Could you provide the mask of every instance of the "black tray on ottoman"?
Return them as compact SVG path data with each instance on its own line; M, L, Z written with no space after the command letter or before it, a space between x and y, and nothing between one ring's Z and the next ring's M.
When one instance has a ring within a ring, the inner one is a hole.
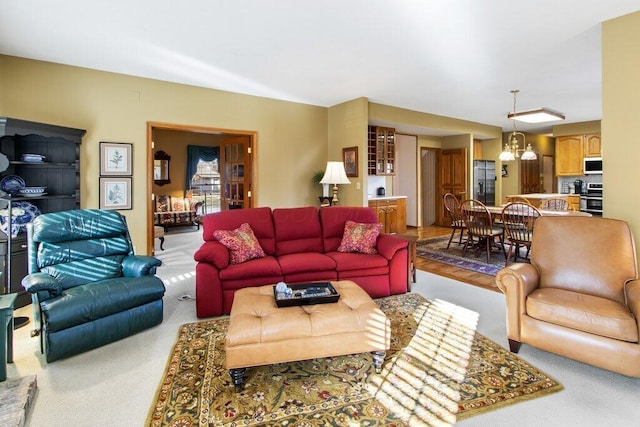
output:
M319 282L315 283L308 283L289 285L293 292L290 296L276 291L276 286L272 286L276 303L278 307L286 307L306 305L311 305L329 303L334 303L338 301L340 296L334 287L328 282Z

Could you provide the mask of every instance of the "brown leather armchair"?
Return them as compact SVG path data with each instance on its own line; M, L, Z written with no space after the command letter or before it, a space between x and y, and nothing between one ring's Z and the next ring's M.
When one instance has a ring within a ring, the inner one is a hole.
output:
M517 353L522 343L629 376L640 377L640 281L638 277L635 244L628 224L620 220L584 217L542 217L536 221L531 252L531 264L515 263L499 271L495 283L506 296L507 314L507 333L511 351Z

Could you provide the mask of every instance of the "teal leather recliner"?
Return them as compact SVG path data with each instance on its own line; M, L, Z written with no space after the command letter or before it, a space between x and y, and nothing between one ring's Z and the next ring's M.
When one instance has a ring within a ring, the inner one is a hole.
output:
M41 336L41 350L45 353L47 362L58 360L110 343L161 323L163 316L163 298L165 291L164 283L154 274L161 261L151 256L137 256L133 254L133 249L125 218L116 211L81 209L44 214L38 217L27 226L29 267L29 274L22 281L22 285L32 296L36 331Z

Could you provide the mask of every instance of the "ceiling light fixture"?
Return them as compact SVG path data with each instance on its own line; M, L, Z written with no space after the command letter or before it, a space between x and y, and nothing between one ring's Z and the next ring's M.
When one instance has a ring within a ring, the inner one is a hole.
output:
M523 152L521 158L523 160L537 160L537 155L533 152L531 144L526 143L525 135L517 130L516 125L516 119L512 115L516 114L516 97L519 90L511 90L514 98L513 105L513 113L508 113L508 118L513 119L513 130L510 135L509 142L505 144L504 151L499 155L499 160L504 162L509 161L513 161L519 157L519 152ZM522 145L527 149L520 149L519 146L518 136L522 137Z
M552 121L564 120L565 116L560 113L547 108L540 108L536 109L518 112L513 112L508 114L508 118L519 121L529 123L540 123Z

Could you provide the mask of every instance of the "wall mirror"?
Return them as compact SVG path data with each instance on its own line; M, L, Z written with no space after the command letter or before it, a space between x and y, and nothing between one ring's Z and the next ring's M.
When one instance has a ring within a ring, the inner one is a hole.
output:
M155 184L161 186L170 183L170 156L163 151L160 150L155 153L154 158L154 180Z

